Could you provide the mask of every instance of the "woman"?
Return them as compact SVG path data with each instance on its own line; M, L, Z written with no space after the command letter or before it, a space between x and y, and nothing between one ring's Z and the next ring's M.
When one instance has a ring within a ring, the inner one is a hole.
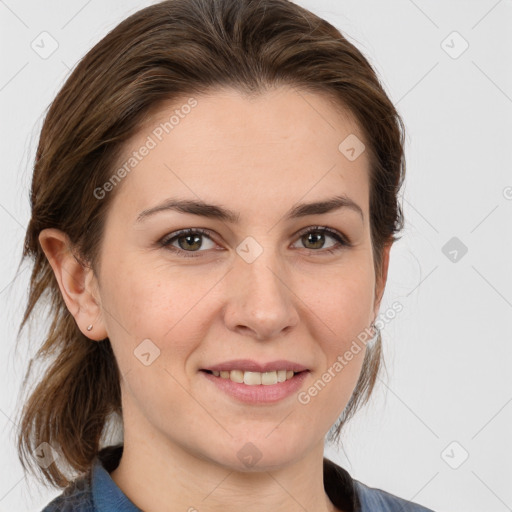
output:
M48 293L53 320L38 357L55 356L22 412L18 449L24 467L37 465L45 480L65 491L43 510L118 511L200 510L427 511L424 507L354 480L347 471L323 457L324 439L338 440L342 428L372 391L382 361L378 312L385 286L391 246L402 227L402 213L397 198L404 177L403 124L365 57L330 24L287 0L168 0L136 12L100 41L77 66L48 110L38 147L31 194L32 215L26 236L24 256L34 260L29 301L21 328ZM106 440L117 419L122 418L123 443L111 445Z

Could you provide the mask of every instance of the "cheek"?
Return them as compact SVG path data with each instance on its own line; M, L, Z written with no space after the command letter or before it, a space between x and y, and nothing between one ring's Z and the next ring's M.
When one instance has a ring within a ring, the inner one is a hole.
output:
M205 338L205 321L200 312L213 305L208 302L207 292L213 286L207 281L198 279L191 283L190 276L176 274L170 277L157 269L148 269L147 265L131 266L120 263L116 270L105 281L105 307L108 311L107 330L121 374L123 394L126 400L135 401L147 417L153 417L156 413L170 422L172 418L162 411L162 405L170 411L179 408L195 406L182 386L188 387L187 377L184 373L184 365ZM137 273L134 268L144 269Z
M179 361L186 357L204 338L204 329L206 324L204 310L209 304L208 292L212 287L212 278L197 276L192 277L190 273L170 271L162 266L149 268L147 263L119 261L115 269L105 275L102 297L108 334L118 358L120 367L132 368L134 360L134 352L143 341L149 339L160 351L160 366L167 367L174 361ZM172 347L172 358L167 357Z
M317 330L313 335L321 348L322 359L315 374L302 394L298 397L301 404L309 407L316 426L320 430L334 423L348 403L359 378L366 350L366 343L369 339L369 327L372 317L373 295L370 283L356 279L340 279L337 284L325 285L322 293L314 294L315 299L311 307L312 313L310 325L315 325ZM317 415L314 411L320 410L323 414Z
M305 321L317 329L313 335L321 347L323 358L314 379L305 394L301 403L305 403L309 400L325 411L327 420L334 422L349 401L360 374L366 350L366 343L370 338L370 324L372 320L374 295L373 290L374 285L372 268L367 265L341 269L329 279L323 279L314 287L312 281L303 283L303 292L311 314L310 319Z
M363 330L368 327L373 319L372 315L374 302L374 280L372 270L365 267L347 268L335 274L326 277L315 283L311 280L304 281L301 286L301 296L308 307L317 318L316 323L322 330L322 336L318 332L318 339L326 340L333 350L340 350Z

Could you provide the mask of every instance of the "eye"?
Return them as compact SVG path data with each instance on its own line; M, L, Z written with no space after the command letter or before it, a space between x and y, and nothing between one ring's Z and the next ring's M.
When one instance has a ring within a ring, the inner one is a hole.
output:
M211 242L212 246L205 248L210 249L215 246L214 242L211 240L209 231L201 228L190 228L181 230L163 238L159 243L162 246L171 251L187 257L196 257L196 254L186 254L188 253L205 252L198 249L204 245L202 239L206 237ZM178 246L175 245L176 242Z
M201 255L196 253L206 252L209 249L214 249L216 244L212 240L210 231L202 228L188 228L170 234L159 241L159 245L183 257L197 257ZM299 233L299 241L306 245L305 249L315 252L322 253L333 253L352 245L349 240L337 231L330 228L319 226L315 226L307 228ZM335 241L325 248L326 237ZM204 239L210 240L210 246L204 247ZM307 247L310 243L313 247Z
M320 226L316 226L302 231L299 234L299 241L303 243L306 247L305 248L315 252L329 253L333 253L346 247L350 247L351 245L350 241L339 232L330 228ZM335 241L325 248L326 237ZM312 245L309 248L308 245Z

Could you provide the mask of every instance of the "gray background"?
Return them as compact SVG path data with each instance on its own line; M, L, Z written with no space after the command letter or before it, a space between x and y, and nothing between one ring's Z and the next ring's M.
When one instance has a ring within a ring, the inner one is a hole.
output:
M433 1L305 0L296 2L335 24L369 59L405 121L407 132L407 175L403 198L406 226L402 239L392 248L389 278L381 312L398 300L404 308L382 331L389 376L383 373L370 404L357 414L345 432L342 451L327 446L326 454L346 467L356 479L442 512L512 511L512 443L510 435L512 419L512 330L510 321L512 310L512 168L511 164L512 106L512 6L511 0ZM30 345L24 342L19 358L14 352L16 331L24 305L29 274L27 265L16 273L29 213L28 188L37 139L45 110L78 60L106 33L128 15L153 2L118 0L28 1L0 0L1 67L0 76L0 152L1 156L0 219L3 237L0 246L0 293L2 341L0 345L0 431L2 451L0 467L0 511L38 511L60 491L41 488L24 475L15 453L13 420L21 378L39 337L35 330ZM47 31L59 46L47 59L31 48L45 36L45 49L51 49L51 40L41 32Z

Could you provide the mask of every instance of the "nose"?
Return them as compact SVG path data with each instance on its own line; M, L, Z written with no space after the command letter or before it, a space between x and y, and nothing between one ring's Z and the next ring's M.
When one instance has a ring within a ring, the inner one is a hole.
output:
M224 311L224 320L227 327L232 331L262 340L274 338L289 331L298 324L300 318L297 309L297 297L291 288L290 277L273 252L267 249L254 261L249 263L239 256L235 260L234 267L228 274L229 283L227 283L228 296Z

